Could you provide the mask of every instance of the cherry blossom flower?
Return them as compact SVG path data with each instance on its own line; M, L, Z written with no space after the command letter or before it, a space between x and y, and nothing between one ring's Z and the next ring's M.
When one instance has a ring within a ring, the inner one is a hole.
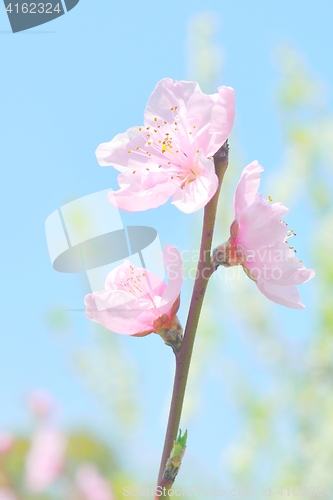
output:
M227 139L231 131L234 119L234 90L229 87L218 87L218 93L209 95L203 93L196 82L174 81L169 78L164 78L156 86L149 99L144 115L144 125L130 128L124 133L118 135L108 143L101 144L95 152L100 166L113 166L122 173L118 177L120 191L109 193L109 201L124 211L135 211L158 207L163 204L172 196L172 203L184 212L191 213L206 205L217 190L218 182L212 157Z
M9 451L10 451L14 443L14 439L13 435L7 432L1 432L0 435L0 456L5 454Z
M8 488L4 488L0 487L0 500L18 500L18 498L16 494L11 490Z
M36 416L41 417L47 417L54 408L55 403L52 397L46 390L40 389L36 389L30 393L28 400L28 404L31 410Z
M57 430L51 427L44 426L37 430L32 441L31 447L28 453L25 466L25 483L29 491L36 493L42 492L48 489L59 476L63 469L66 447L66 440L64 435Z
M94 464L87 463L81 465L78 469L76 475L76 486L80 495L81 499L81 495L85 500L113 500L114 498L110 485L107 480L103 477L101 475L97 468Z
M143 336L153 332L157 332L161 328L174 328L176 315L179 305L179 298L182 281L182 262L178 249L167 244L164 254L164 260L168 275L168 285L153 273L143 268L137 268L128 260L110 272L106 279L105 290L87 295L85 299L86 310L85 315L92 320L119 334Z
M300 296L296 285L302 284L315 276L314 271L306 268L296 256L292 246L288 245L287 238L294 235L293 231L289 232L287 226L281 218L289 210L281 203L271 203L270 198L266 201L258 191L261 176L260 172L264 170L255 160L244 169L234 195L234 203L235 219L230 228L230 238L226 243L216 248L213 253L213 261L216 267L219 265L228 266L242 265L245 272L257 285L260 291L272 301L290 308L301 309L305 307L300 301Z

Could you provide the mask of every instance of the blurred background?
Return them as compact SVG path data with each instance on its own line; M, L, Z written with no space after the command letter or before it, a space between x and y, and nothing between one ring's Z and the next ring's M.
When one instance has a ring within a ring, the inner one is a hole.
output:
M214 243L226 241L233 216L232 195L243 167L256 158L265 168L260 191L292 209L285 219L297 234L292 243L306 266L316 270L316 278L300 288L305 311L290 310L269 302L244 274L232 279L221 268L209 285L197 337L181 427L189 431L188 446L176 487L192 488L193 498L204 498L209 488L230 491L251 488L251 498L262 498L262 488L271 488L271 497L291 496L332 493L333 445L333 262L333 212L332 199L333 139L332 89L333 3L321 0L315 4L302 0L271 2L260 0L156 2L126 0L90 2L82 0L75 9L51 23L13 35L4 9L0 8L1 80L1 211L2 243L1 276L3 285L0 348L0 500L37 499L106 500L140 496L150 498L156 479L164 438L174 372L173 352L156 335L138 338L116 335L89 321L82 312L84 295L89 292L87 276L57 273L50 263L44 229L45 219L64 203L111 187L117 189L117 171L99 167L94 154L96 147L133 125L141 125L148 96L161 78L197 80L205 92L213 93L219 85L231 85L237 93L236 119L230 142L230 163L221 195ZM156 210L122 215L123 224L154 226L163 244L173 244L181 250L189 250L179 318L185 323L192 285L203 212L185 215L168 203Z

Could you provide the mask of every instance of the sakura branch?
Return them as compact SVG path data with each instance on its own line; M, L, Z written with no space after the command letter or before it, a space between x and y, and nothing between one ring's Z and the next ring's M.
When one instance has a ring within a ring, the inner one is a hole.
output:
M128 260L111 272L106 279L105 290L87 295L85 299L87 317L120 334L140 336L156 333L174 350L176 361L174 388L157 486L158 497L168 498L186 448L187 432L182 436L179 427L187 380L198 323L208 281L219 266L227 267L240 265L262 293L271 300L291 308L303 308L296 286L312 278L315 273L303 265L286 241L290 235L281 217L289 210L280 203L272 203L261 196L258 192L262 167L255 161L244 169L234 195L235 218L231 225L229 240L211 251L219 193L228 164L228 139L234 120L234 91L229 87L219 87L217 94L205 95L196 82L177 82L166 77L158 83L150 97L144 115L144 124L130 129L98 147L96 153L100 165L114 167L121 172L118 178L120 189L109 194L109 201L122 210L135 211L158 207L172 197L172 204L187 214L204 207L204 215L199 260L184 336L177 314L179 306L182 280L182 262L178 250L170 245L165 246L164 259L168 277L167 284L148 270L136 267Z

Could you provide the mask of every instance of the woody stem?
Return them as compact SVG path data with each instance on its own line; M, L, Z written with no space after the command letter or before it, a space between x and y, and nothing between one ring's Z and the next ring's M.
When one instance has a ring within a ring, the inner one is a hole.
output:
M170 455L173 444L177 437L190 365L195 338L201 310L206 290L210 276L214 271L211 264L211 248L219 195L222 183L228 164L228 145L227 140L214 156L215 170L218 177L219 183L218 189L213 197L205 207L199 259L190 305L189 312L186 324L182 346L179 352L175 352L176 362L176 366L174 384L169 417L159 473L155 498L169 498L168 491L173 483L163 477L165 469L166 463Z

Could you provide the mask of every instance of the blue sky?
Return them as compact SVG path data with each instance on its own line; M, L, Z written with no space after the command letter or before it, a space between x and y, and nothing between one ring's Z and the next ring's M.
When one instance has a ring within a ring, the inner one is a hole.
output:
M41 386L50 390L64 407L65 418L69 424L85 421L97 428L103 420L98 403L85 392L81 383L72 373L61 343L50 335L44 321L45 311L55 303L82 308L82 283L76 276L57 273L51 268L45 240L44 223L47 216L66 201L111 187L116 187L116 174L112 169L99 167L94 154L97 145L132 126L141 123L145 104L157 81L166 76L176 79L187 79L187 40L189 23L192 16L208 11L216 17L220 27L217 41L224 49L223 84L235 87L237 98L235 130L242 145L242 153L246 164L256 158L270 171L281 159L281 137L273 96L278 76L272 53L278 44L289 43L301 53L312 69L331 87L333 82L333 68L331 61L333 4L329 1L310 2L283 0L267 2L267 0L202 1L192 0L161 2L125 0L118 2L103 0L96 2L81 0L74 10L46 25L13 35L4 8L0 8L1 82L1 150L2 190L1 203L2 249L1 272L3 287L0 346L1 400L0 427L18 427L26 425L22 402L23 395L32 388ZM195 221L168 204L155 211L123 216L126 223L150 225L158 229L162 242L186 247L187 237L186 228ZM132 351L138 362L148 363L144 345L136 343ZM76 323L86 329L85 319L74 318ZM163 353L158 362L170 361ZM162 382L166 392L168 383Z

